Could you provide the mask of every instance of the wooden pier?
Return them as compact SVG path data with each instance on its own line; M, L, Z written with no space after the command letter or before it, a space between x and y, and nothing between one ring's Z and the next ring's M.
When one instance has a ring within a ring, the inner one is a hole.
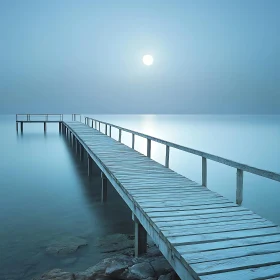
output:
M241 279L280 279L280 227L240 205L243 198L243 173L248 172L280 182L280 174L260 169L176 144L111 124L85 117L85 123L74 121L75 117L70 121L63 120L60 114L59 124L60 132L69 140L79 153L81 158L87 155L88 165L88 174L91 175L93 164L99 168L102 182L102 195L101 199L104 203L107 198L107 184L108 180L131 210L135 226L135 256L145 252L147 247L146 241L148 233L180 278L186 280L193 279L212 280ZM236 204L218 194L207 189L207 160L215 161L236 168ZM202 160L202 179L201 185L169 169L170 149L179 149L200 156ZM152 141L166 145L166 156L165 165L160 164L151 159ZM147 140L147 156L134 150L135 140L135 134ZM121 143L122 131L132 133L132 148ZM112 128L119 131L118 142L112 138ZM101 125L105 128L105 134L101 132Z

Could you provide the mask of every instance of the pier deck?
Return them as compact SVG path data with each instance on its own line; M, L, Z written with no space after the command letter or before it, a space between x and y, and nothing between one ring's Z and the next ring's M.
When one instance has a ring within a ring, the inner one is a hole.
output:
M173 171L119 142L98 131L78 122L66 122L62 124L78 141L101 170L130 208L132 212L159 248L181 279L201 279L205 280L212 279L266 279L280 275L280 228L271 222L211 191L205 187Z
M280 228L272 222L265 219L249 210L234 203L207 188L207 159L211 159L237 168L237 202L241 205L243 194L243 170L280 182L280 174L259 169L208 154L132 131L132 147L134 147L135 135L147 137L147 156L144 155L121 143L121 130L130 131L111 124L85 118L86 124L74 121L59 121L60 130L80 154L81 158L87 155L88 163L88 171L90 175L94 162L101 170L102 186L102 201L106 201L108 180L131 210L135 225L135 255L144 253L146 248L146 234L148 233L180 278L185 280L196 279L209 280L242 279L280 279ZM170 147L178 148L202 156L202 184L197 183L169 169L169 153ZM151 159L151 140L166 144L166 160L164 166ZM112 126L119 129L119 142L110 137ZM101 123L105 125L105 134L99 131ZM95 128L99 122L99 130Z

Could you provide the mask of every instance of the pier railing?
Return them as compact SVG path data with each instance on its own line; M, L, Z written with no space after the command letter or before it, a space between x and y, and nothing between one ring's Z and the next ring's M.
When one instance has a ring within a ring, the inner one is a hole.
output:
M131 133L132 137L132 147L134 150L135 144L135 135L139 136L143 138L147 139L147 156L151 158L151 142L153 141L162 144L166 146L165 165L169 169L170 147L190 153L201 157L202 161L202 185L206 187L207 185L207 159L216 162L235 168L236 168L236 203L240 205L243 200L243 173L246 172L270 179L276 181L280 182L280 174L251 166L221 157L208 153L177 144L164 140L142 133L118 126L113 124L98 120L89 117L85 117L85 123L93 128L94 127L100 131L101 131L101 124L105 126L105 134L111 137L111 133L112 127L118 129L119 131L118 141L121 142L122 131L126 132Z
M53 121L57 122L62 121L64 120L64 116L68 116L69 115L57 114L16 114L16 121L19 122L23 121L24 122L37 122L35 121L44 122ZM79 120L81 123L81 115L79 114L71 114L73 122Z

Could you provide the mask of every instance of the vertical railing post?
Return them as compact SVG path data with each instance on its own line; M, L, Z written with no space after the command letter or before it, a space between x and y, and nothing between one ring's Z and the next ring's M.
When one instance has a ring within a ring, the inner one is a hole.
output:
M100 132L100 127L101 125L99 120L99 122L99 130Z
M107 124L105 124L105 133L107 136Z
M97 121L95 119L95 129L97 129Z
M93 121L92 119L92 123L91 127L93 128Z
M202 157L202 186L207 187L207 159L204 157Z
M151 158L151 139L147 139L147 157Z
M133 132L132 137L132 149L136 148L135 147L135 135Z
M119 137L118 141L121 142L122 131L123 130L119 129Z
M86 121L87 117L85 117L85 123L86 125Z
M243 170L239 169L237 169L236 182L236 203L239 205L241 205L243 200Z
M112 132L111 128L111 124L109 127L109 135L111 138L111 130Z
M165 167L169 168L169 158L170 148L167 144L166 146L166 150L165 163Z

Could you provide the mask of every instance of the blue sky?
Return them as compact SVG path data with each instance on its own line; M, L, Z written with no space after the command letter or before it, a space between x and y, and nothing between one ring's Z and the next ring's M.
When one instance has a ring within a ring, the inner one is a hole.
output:
M228 114L237 113L247 114L280 113L280 0L254 0L156 1L111 1L83 0L79 1L31 0L0 0L0 34L1 38L0 51L0 113L33 112L47 112L70 113L74 112L91 113L218 113ZM154 66L148 67L143 65L141 57L146 53L154 56Z

